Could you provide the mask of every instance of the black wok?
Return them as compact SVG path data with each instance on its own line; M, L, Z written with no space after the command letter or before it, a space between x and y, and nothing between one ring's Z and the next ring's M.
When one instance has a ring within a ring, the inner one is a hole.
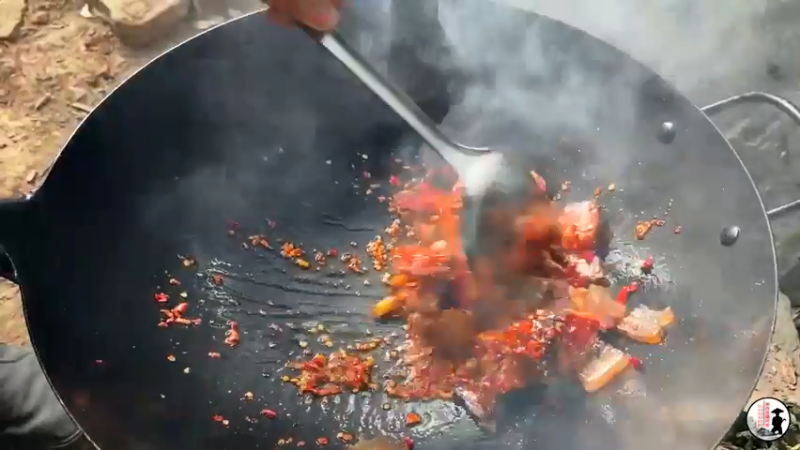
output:
M368 287L359 278L300 271L272 252L242 248L242 242L251 232L303 243L305 247L350 249L349 242L365 243L391 221L384 207L364 192L363 171L385 185L396 159L408 158L417 142L409 135L398 148L395 138L408 131L338 64L301 32L267 26L261 17L250 16L205 33L160 57L121 86L86 119L57 159L46 182L29 200L5 204L0 211L0 239L10 257L5 273L21 285L26 315L36 351L54 387L75 419L99 447L110 449L271 449L281 437L312 446L319 435L335 443L338 430L360 435L415 435L418 448L497 447L459 406L450 404L402 405L383 411L381 394L345 394L321 407L319 400L309 404L279 380L282 361L301 352L296 343L316 320L333 329L333 339L345 341L369 328L375 336L400 330L397 325L372 323L367 310L382 293L375 273ZM527 88L518 100L531 108L523 118L497 103L452 106L450 128L459 141L506 150L511 157L533 160L551 178L573 180L574 198L588 198L595 187L615 183L620 189L606 204L616 237L612 256L622 260L653 254L658 278L640 298L672 306L680 319L663 347L627 347L645 361L645 396L619 395L613 390L590 396L540 392L502 403L499 440L511 446L574 448L709 448L714 446L744 405L761 370L774 319L777 289L772 237L762 202L739 158L705 114L649 70L613 48L563 24L502 5L485 4L484 17L505 18L485 31L498 46L537 41L549 70L525 75L514 61L497 68L497 76L469 87L499 94L511 81ZM181 289L189 293L190 315L204 318L202 326L160 329L155 293L166 290L176 300ZM553 124L550 101L563 89L585 89L596 94L568 106L593 127ZM663 215L670 204L669 225L640 242L630 242L635 221ZM241 343L233 349L223 345L226 321L233 319L241 325ZM423 414L426 423L411 431L402 426L402 412L411 409ZM742 232L734 246L720 246L720 231L735 224ZM664 121L675 123L676 136L667 144L657 139ZM185 269L177 255L194 255L199 270ZM263 407L279 412L277 421L258 416ZM225 285L213 286L208 274L224 273ZM556 398L558 408L536 400L541 394ZM567 75L577 71L585 75L577 87ZM169 276L181 279L181 288L167 285ZM580 144L557 145L563 135ZM670 232L675 223L684 227L680 236ZM215 414L227 418L229 425L211 420ZM757 93L745 99L775 100ZM226 235L229 228L238 227L238 238ZM254 401L242 400L248 390L256 396Z

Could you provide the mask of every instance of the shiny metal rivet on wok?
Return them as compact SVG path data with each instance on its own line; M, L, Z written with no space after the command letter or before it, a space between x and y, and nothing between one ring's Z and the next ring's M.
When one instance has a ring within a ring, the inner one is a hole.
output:
M731 246L735 244L740 236L741 230L738 226L733 225L724 227L720 234L720 243L724 246Z
M675 138L677 133L673 122L667 121L662 123L658 136L659 141L665 144L670 144Z

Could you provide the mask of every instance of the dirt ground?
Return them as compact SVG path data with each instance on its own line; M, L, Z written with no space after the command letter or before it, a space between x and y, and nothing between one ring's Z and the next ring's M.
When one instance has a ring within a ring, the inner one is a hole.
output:
M168 46L169 42L145 51L134 51L122 45L101 20L81 17L77 0L29 0L24 22L18 36L10 41L0 41L0 174L0 197L20 196L32 191L45 175L52 160L80 121L111 89L153 56ZM792 329L784 331L786 338L774 346L758 391L759 396L772 395L797 401L795 360L799 351L794 326L788 325ZM8 282L0 280L0 342L30 345L21 308L18 287Z
M136 51L125 48L99 19L88 19L80 15L78 4L72 0L29 0L22 27L14 39L0 42L0 174L0 197L22 196L33 190L46 173L49 166L76 126L92 107L129 74L144 63L162 48ZM18 288L4 280L0 286L0 341L28 345L29 341L20 304Z

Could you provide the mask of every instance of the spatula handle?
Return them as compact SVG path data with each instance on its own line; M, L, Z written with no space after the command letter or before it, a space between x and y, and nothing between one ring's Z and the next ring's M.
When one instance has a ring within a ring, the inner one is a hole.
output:
M314 36L328 51L344 65L387 105L407 123L430 146L444 157L450 151L458 147L438 130L437 126L419 107L409 96L381 74L361 55L344 41L338 33L333 32Z

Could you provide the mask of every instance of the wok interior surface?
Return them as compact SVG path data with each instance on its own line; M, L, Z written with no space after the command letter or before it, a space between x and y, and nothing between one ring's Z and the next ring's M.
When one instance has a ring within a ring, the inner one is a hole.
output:
M1 236L18 268L32 339L48 375L71 413L101 448L271 449L280 438L312 443L320 435L337 445L335 433L415 435L418 448L495 447L460 406L438 402L382 408L382 394L349 394L308 404L280 379L282 361L301 352L296 343L316 320L334 329L333 339L345 341L369 328L375 336L401 331L398 325L372 323L367 311L383 293L376 273L367 287L358 278L299 271L274 253L242 249L243 239L226 236L232 220L240 224L242 237L253 231L301 243L307 248L349 250L351 240L363 245L392 221L383 205L364 193L363 171L385 186L397 158L407 163L415 143L407 130L336 62L300 32L265 25L262 17L250 16L211 31L164 55L122 86L78 130L33 201L25 223ZM637 393L619 393L616 387L591 396L552 386L547 403L540 393L514 395L498 411L503 430L497 440L508 447L611 448L710 448L728 428L753 388L768 344L776 301L775 266L769 227L759 198L740 162L713 125L687 101L627 56L560 22L489 3L483 16L497 19L496 30L484 24L499 46L518 41L534 42L551 64L546 72L525 74L512 61L496 69L503 83L475 82L445 122L467 145L490 143L515 158L534 163L551 178L572 180L574 199L588 199L595 187L616 183L618 192L604 200L616 238L611 257L634 262L641 256L654 255L659 282L648 286L640 300L673 307L679 319L664 346L640 347L622 343L646 364ZM575 69L584 74L580 86L595 94L568 107L593 122L593 127L537 126L548 113L548 103ZM185 329L157 327L159 312L153 298L171 276L179 277L189 295L190 315L204 318L203 326ZM512 87L531 108L524 118L498 104L475 102L476 92L504 97ZM671 202L668 226L654 231L645 241L631 242L635 221L663 215ZM742 236L734 247L719 246L719 231L728 224L742 227ZM239 322L242 342L232 350L223 345L226 320ZM674 121L678 136L669 146L655 140L661 121ZM402 412L412 409L425 417L424 425L407 431ZM182 268L177 255L195 255L201 274ZM217 288L207 281L209 271L226 274L226 285ZM258 417L264 407L280 413L278 421ZM227 427L211 419L218 414L231 421ZM684 228L679 236L670 231L676 222ZM254 402L241 399L248 390L256 395ZM573 143L556 145L565 134Z

